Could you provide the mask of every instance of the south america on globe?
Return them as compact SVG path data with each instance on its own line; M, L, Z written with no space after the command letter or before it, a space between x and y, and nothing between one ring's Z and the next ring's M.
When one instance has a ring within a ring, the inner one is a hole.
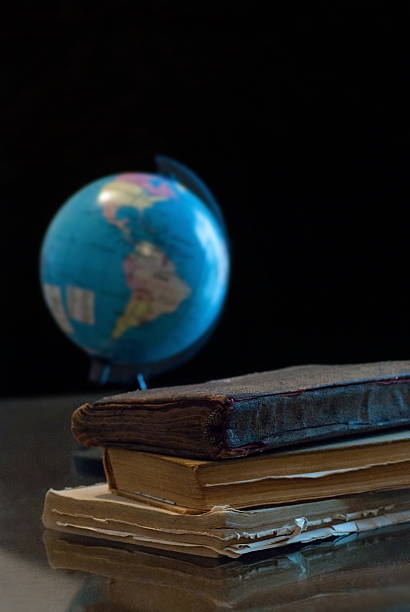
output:
M55 320L64 333L94 359L95 378L109 380L130 379L138 373L149 375L168 368L187 358L199 348L211 332L219 316L227 291L229 272L229 252L226 233L220 211L204 185L192 172L174 160L161 159L160 170L170 171L156 174L130 172L111 175L92 182L75 193L58 211L49 225L42 245L40 271L42 289L47 304Z

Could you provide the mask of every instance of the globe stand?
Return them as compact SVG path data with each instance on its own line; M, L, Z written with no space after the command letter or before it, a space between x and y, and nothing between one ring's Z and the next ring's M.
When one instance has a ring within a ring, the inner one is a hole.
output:
M90 381L97 383L103 386L111 383L128 386L137 380L139 389L144 390L148 388L145 380L147 373L142 374L142 368L132 365L109 362L98 358L93 358L91 364L89 375Z
M98 447L87 448L79 447L72 452L72 457L75 471L80 475L96 477L97 478L105 479L102 458L102 449Z

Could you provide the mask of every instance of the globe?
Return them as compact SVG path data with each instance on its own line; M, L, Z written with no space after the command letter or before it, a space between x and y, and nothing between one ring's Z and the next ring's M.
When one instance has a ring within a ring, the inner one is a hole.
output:
M49 309L59 327L72 341L90 354L102 368L118 366L129 372L146 372L165 369L198 348L213 328L223 305L227 290L229 270L229 253L224 229L214 210L177 178L153 173L127 172L104 177L85 186L67 200L51 221L42 244L40 271L42 290Z

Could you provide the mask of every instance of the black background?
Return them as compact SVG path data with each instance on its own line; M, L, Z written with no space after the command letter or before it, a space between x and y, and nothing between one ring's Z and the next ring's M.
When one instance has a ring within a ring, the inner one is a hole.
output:
M90 388L87 357L67 340L53 322L43 302L38 282L38 256L42 237L54 213L67 197L86 183L115 171L154 171L153 155L160 153L174 157L194 169L210 186L224 210L232 241L232 275L229 297L220 325L208 345L189 363L152 381L153 385L178 383L309 362L330 363L409 358L409 227L406 214L409 206L409 16L406 4L322 4L268 16L256 9L194 3L187 9L170 2L116 2L106 4L58 2L51 8L30 4L20 6L11 20L3 20L0 171L1 358L1 395L55 393Z

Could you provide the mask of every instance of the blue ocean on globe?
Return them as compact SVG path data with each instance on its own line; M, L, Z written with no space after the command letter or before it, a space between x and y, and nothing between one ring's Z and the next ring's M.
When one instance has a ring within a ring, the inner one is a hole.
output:
M227 290L229 270L229 253L223 229L209 208L179 181L161 175L142 173L123 173L102 178L89 184L72 196L55 215L45 235L41 253L41 283L46 302L56 322L68 337L91 355L111 363L130 364L147 364L169 359L185 350L196 342L212 327L220 312Z

